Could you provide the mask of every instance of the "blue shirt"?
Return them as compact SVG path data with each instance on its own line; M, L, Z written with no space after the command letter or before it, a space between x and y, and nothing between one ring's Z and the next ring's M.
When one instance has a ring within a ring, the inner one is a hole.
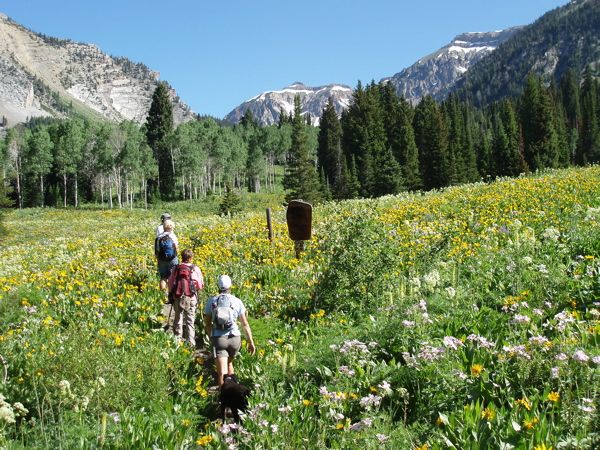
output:
M246 313L246 308L240 299L231 294L225 293L209 298L204 309L204 314L210 316L212 321L213 314L213 310L217 308L217 299L219 295L226 296L233 310L233 327L229 330L220 330L212 326L212 335L217 337L230 334L234 336L240 336L241 334L240 330L237 324L237 321L240 316ZM225 299L221 299L220 303L221 305L227 301Z

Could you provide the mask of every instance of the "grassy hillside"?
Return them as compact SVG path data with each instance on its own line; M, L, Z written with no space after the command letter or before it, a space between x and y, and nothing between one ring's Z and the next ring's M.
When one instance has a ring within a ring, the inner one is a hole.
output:
M0 445L9 447L206 448L362 448L366 449L491 448L597 448L600 442L598 403L600 396L600 167L591 167L450 189L440 192L328 204L314 210L314 236L301 260L297 260L284 223L285 210L274 205L275 239L268 241L263 213L249 213L232 218L206 217L181 207L174 216L182 247L192 247L209 283L203 297L215 291L217 274L230 273L236 293L248 306L259 352L253 357L243 351L236 365L240 379L252 387L251 410L238 429L215 420L215 398L206 391L213 382L200 359L162 330L161 297L154 272L152 243L157 214L153 211L97 211L27 210L6 215L7 234L0 252L0 348L5 374L0 390Z

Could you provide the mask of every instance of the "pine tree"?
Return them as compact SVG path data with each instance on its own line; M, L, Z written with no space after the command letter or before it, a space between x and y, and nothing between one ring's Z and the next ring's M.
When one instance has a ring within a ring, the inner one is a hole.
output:
M255 128L259 125L258 124L255 119L254 115L250 109L247 109L244 114L240 120L240 125L241 125L246 128L250 127Z
M330 96L328 103L323 109L320 121L318 139L317 159L319 172L323 174L323 181L330 186L336 185L341 172L341 133L342 135L341 125L331 97Z
M561 102L564 106L569 129L578 128L580 121L581 112L580 103L579 78L574 70L572 69L567 70L563 76L560 83L560 88Z
M319 180L311 150L309 147L308 138L305 121L301 115L300 98L297 94L294 100L294 106L295 104L292 137L292 143L288 158L288 162L284 176L284 188L288 190L286 197L286 201L297 199L301 199L310 203L318 203L322 198Z
M477 127L475 123L473 108L467 103L463 103L462 107L463 123L463 137L462 139L464 144L461 152L465 170L464 182L477 182L480 178L477 165L477 156L476 152L474 134L476 134Z
M173 117L172 106L167 85L163 82L159 82L154 92L149 112L146 121L146 134L148 145L152 148L154 156L158 162L159 190L161 197L165 200L174 198L175 194L175 172L173 156L172 152L173 148L170 144L168 139L173 131Z
M219 206L219 214L226 216L232 216L240 211L240 206L241 200L239 196L232 188L230 184L226 184L225 189L226 192Z
M521 121L523 125L524 146L525 158L529 168L533 170L558 167L559 161L558 139L555 128L555 112L551 96L542 84L540 79L531 74L527 79L522 101Z
M448 185L450 181L447 150L448 148L448 135L447 126L442 112L431 96L425 96L416 107L414 120L415 140L419 150L420 160L420 166L425 190L443 187Z
M374 160L375 174L373 178L371 195L375 196L379 196L398 193L401 190L405 188L401 173L401 169L392 152L391 147L388 147L387 151L379 152Z
M581 91L581 126L580 141L578 149L576 162L581 165L600 161L600 125L598 121L598 110L599 106L598 101L598 87L597 83L592 76L590 67L587 66L584 76L584 80Z
M399 151L399 162L402 168L402 174L407 190L417 190L422 188L423 184L420 172L419 163L419 152L415 140L415 136L412 122L414 116L414 112L409 102L402 98L399 101L399 108L397 122L399 130L399 139L398 143Z
M515 113L510 100L503 100L499 106L499 110L496 114L493 148L495 167L494 171L496 176L515 176L526 171L526 167L524 159L520 152L519 132Z
M282 108L279 113L278 122L278 127L279 129L283 127L283 126L287 124L291 124L290 118L286 113L284 109Z
M443 105L443 110L445 114L445 119L449 129L448 140L448 148L447 152L449 175L449 183L452 185L460 184L468 180L468 176L464 157L463 153L465 148L465 133L462 113L457 96L452 93Z
M567 144L569 155L569 164L576 163L577 157L577 151L579 139L579 131L581 124L581 110L580 99L579 78L573 69L569 69L562 78L560 84L560 93L561 103L564 107L564 111L566 124Z
M349 165L346 185L347 198L357 198L360 194L361 187L360 182L358 178L358 171L355 157L352 157L350 167Z
M380 87L373 82L364 90L360 82L353 94L352 103L342 118L343 140L343 148L346 157L350 159L354 156L358 170L357 175L361 185L361 195L366 197L374 195L373 186L375 175L375 161L381 159L381 154L386 152L388 147L383 114Z

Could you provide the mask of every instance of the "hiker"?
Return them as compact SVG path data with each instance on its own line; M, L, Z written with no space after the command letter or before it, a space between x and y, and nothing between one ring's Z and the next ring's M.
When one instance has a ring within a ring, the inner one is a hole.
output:
M167 220L171 220L171 215L168 213L164 213L160 216L161 222L162 223L158 225L156 229L156 237L159 237L164 231L164 222Z
M231 294L232 281L228 275L220 275L218 279L219 294L208 299L204 309L204 330L211 340L216 362L218 385L223 385L223 375L234 375L233 361L241 347L241 334L237 324L239 319L248 343L248 349L251 355L255 353L255 347L250 326L248 322L246 308L240 299Z
M202 273L200 269L192 263L193 257L193 251L190 249L186 249L181 253L182 263L177 265L172 271L168 280L169 294L175 313L173 327L173 331L174 335L185 340L194 350L196 346L195 333L195 323L198 300L198 292L204 288L204 283Z
M160 278L159 288L167 293L167 281L172 270L179 262L177 257L178 247L178 239L174 232L174 224L172 220L168 219L163 223L164 231L155 239L155 255L157 259L158 267L158 271Z

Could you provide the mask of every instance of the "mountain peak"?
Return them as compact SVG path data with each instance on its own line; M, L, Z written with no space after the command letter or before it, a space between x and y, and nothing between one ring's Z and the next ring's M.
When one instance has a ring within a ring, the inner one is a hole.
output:
M422 97L429 94L440 101L451 91L455 84L470 67L486 55L492 52L503 42L509 38L522 27L514 27L504 30L489 32L468 32L457 35L450 43L431 54L421 59L411 66L392 76L381 80L394 84L399 95L414 103L418 102Z
M55 38L34 32L8 18L5 14L0 13L0 88L0 115L7 118L9 126L25 121L30 117L44 116L65 117L73 115L106 119L114 121L132 120L140 124L144 122L152 100L152 96L158 82L158 74L141 63L136 63L124 57L112 57L102 52L96 45ZM170 89L175 123L179 123L193 119L194 113L178 97L174 90Z
M225 121L233 124L238 123L248 110L252 112L255 119L262 125L270 125L278 122L281 111L288 115L294 112L294 96L299 96L303 115L310 114L313 124L318 124L323 109L331 96L337 112L340 113L349 106L353 92L350 87L338 84L316 87L310 87L300 82L296 82L280 90L264 92L248 100L233 110L225 117Z

